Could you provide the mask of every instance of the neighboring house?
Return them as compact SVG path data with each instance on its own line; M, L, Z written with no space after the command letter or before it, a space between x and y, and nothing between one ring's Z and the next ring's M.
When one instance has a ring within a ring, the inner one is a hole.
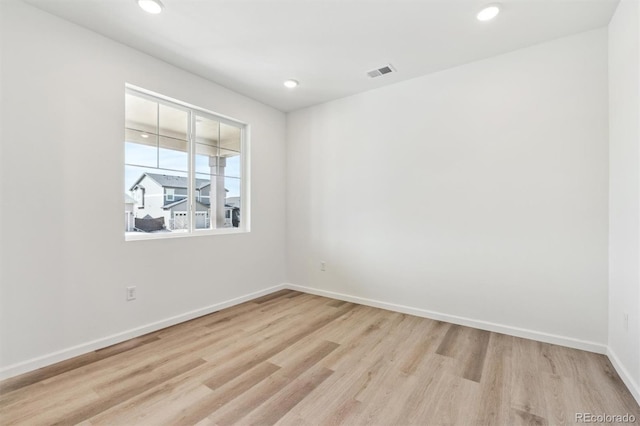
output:
M236 196L232 197L230 197L226 198L225 203L227 206L231 207L235 207L239 208L241 207L240 202L240 197Z
M136 200L129 195L125 193L124 195L125 211L125 232L129 232L133 231L135 208Z
M171 224L170 229L187 229L187 213L186 198L181 199L165 205L163 207L165 222ZM203 202L196 200L195 227L198 229L209 228L210 212L210 203L204 204ZM173 222L167 222L169 217Z
M240 214L241 208L240 201L240 197L236 196L232 197L227 197L225 200L225 226L229 226L226 224L231 220L231 226L238 227L240 222Z
M129 195L125 193L124 195L125 211L128 212L134 212L134 207L136 203L135 199Z
M164 217L166 226L169 230L186 229L187 225L187 207L188 181L187 177L150 173L143 173L140 177L129 189L135 202L134 216L138 218L150 217L155 218ZM205 179L196 179L196 188L195 225L196 229L209 228L211 213L210 181ZM231 220L225 220L225 226L232 226ZM224 208L231 211L234 206ZM231 217L231 213L226 213L225 216Z

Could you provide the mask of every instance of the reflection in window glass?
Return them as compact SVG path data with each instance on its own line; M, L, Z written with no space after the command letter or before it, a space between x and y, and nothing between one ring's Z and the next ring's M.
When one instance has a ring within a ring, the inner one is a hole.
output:
M196 173L203 173L217 175L217 162L216 160L219 156L219 149L217 146L213 146L197 143L195 145L195 163Z
M141 132L148 132L152 134L157 134L158 112L158 103L154 101L127 93L125 96L125 108L126 112L125 119L125 128L130 129L137 130Z
M196 129L195 132L196 142L201 144L213 146L217 146L220 144L218 143L220 136L219 134L220 130L220 123L217 121L206 117L200 116L196 116L195 121L196 121L195 125Z
M241 150L241 129L221 122L220 127L220 146L225 149L235 151L239 153Z
M157 148L138 144L126 141L125 142L125 161L127 164L150 167L157 167L158 158L157 157Z
M158 122L160 135L183 140L187 140L188 116L188 111L179 109L162 104L159 104L159 117Z

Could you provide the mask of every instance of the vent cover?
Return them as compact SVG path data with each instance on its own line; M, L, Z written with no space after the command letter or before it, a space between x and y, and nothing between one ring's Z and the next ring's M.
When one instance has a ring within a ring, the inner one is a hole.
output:
M371 78L379 77L380 76L391 73L396 71L396 69L390 64L387 65L367 72L367 75Z

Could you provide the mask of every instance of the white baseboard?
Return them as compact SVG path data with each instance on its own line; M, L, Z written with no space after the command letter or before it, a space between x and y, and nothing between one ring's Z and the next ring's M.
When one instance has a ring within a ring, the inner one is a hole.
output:
M453 315L412 307L401 305L324 290L287 283L283 286L289 289L360 304L384 309L426 318L443 321L456 324L504 334L534 340L602 354L607 354L607 346L599 343L588 341L526 329Z
M617 372L639 405L640 405L640 386L633 379L631 375L622 364L617 356L613 350L608 346L606 354Z
M44 367L99 349L103 348L158 330L230 307L285 288L283 284L272 287L202 308L188 312L138 327L61 350L1 368L0 373L0 380L15 376Z

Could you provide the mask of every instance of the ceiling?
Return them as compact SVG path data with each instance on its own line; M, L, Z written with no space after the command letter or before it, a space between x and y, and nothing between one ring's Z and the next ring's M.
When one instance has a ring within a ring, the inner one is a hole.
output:
M503 12L494 21L480 22L474 17L482 6L493 1L471 0L162 0L165 8L161 15L149 15L138 7L135 0L24 0L32 5L208 79L285 112L376 88L553 39L607 25L619 0L502 0ZM371 79L365 72L390 63L398 72ZM290 78L298 80L301 85L294 89L284 88L283 81Z

